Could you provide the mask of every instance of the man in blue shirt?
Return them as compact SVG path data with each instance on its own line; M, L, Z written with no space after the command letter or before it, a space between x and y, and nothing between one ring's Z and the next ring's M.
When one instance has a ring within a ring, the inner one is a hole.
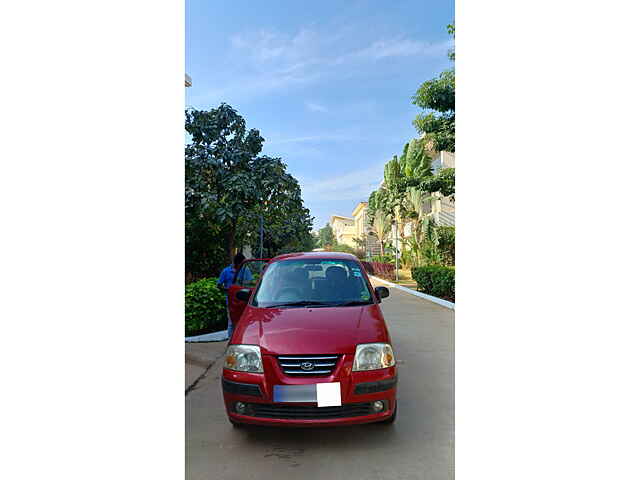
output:
M240 271L236 283L250 282L253 278L249 269L245 267L240 268L246 257L241 253L234 255L233 264L228 266L222 270L217 283L218 287L225 291L232 285L235 274L240 269ZM228 294L225 298L227 306L228 326L228 337L231 338L233 327L229 313Z

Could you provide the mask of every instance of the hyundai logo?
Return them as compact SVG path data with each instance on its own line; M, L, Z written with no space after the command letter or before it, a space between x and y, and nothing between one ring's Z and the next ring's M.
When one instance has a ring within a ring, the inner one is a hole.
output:
M302 362L300 366L302 370L309 371L314 369L314 364L311 362Z

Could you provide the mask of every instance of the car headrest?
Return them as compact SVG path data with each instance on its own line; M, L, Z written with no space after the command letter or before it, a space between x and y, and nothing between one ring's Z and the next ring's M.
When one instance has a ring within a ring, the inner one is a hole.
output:
M337 266L332 266L327 269L325 274L328 279L335 282L341 281L345 281L347 277L347 273L345 269L341 267Z

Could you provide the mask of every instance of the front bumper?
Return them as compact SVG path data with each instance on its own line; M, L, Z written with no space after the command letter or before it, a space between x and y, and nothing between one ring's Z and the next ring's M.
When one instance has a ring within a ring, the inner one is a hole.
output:
M362 424L382 421L392 416L395 409L397 372L396 367L364 372L352 372L353 355L342 355L332 374L326 376L308 377L301 378L285 375L274 356L263 355L264 374L260 374L223 370L222 380L223 394L226 409L231 422L278 426L330 426ZM297 385L336 382L340 383L342 407L324 407L319 409L315 403L289 403L273 402L273 385ZM371 404L379 400L384 402L384 410L374 414ZM243 415L235 410L236 402L243 402L247 407Z

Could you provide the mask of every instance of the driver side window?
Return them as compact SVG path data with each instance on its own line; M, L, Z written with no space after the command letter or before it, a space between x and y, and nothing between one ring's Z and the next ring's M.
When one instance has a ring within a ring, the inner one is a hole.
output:
M254 288L257 284L268 262L264 260L250 260L243 263L239 270L236 273L233 284L239 286L249 288Z

